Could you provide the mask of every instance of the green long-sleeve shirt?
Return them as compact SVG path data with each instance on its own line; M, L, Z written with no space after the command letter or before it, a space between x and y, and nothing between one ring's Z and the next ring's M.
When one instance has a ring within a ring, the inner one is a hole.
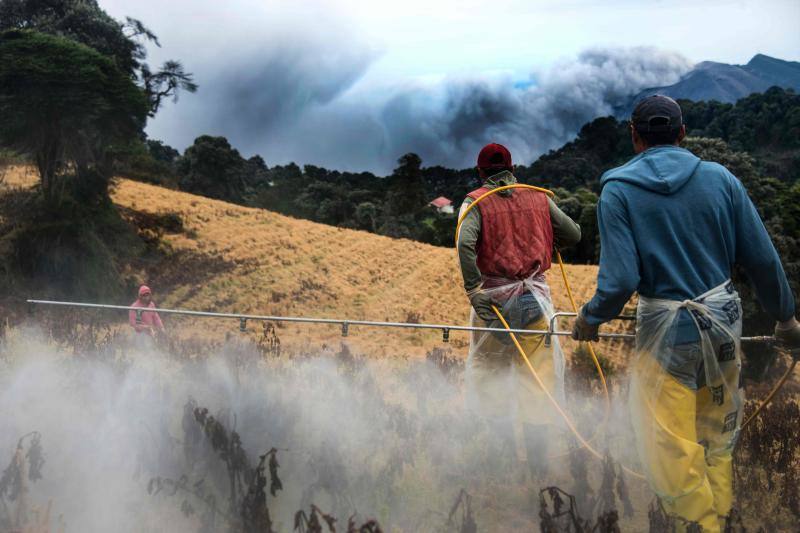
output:
M481 230L481 216L478 207L470 211L463 221L459 232L458 247L459 259L465 290L469 292L480 285L482 280L481 273L477 265L477 243L479 239ZM581 227L562 211L557 206L549 197L548 202L555 247L561 249L577 244L581 238ZM485 179L484 188L493 189L497 187L516 183L516 178L507 170ZM467 197L461 207L462 213L474 199ZM502 195L512 193L512 190L497 193Z

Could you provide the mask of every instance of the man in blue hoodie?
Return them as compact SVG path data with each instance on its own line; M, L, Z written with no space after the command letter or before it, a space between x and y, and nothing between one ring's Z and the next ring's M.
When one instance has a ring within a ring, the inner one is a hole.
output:
M576 340L597 340L598 326L618 315L635 291L640 295L637 316L637 358L631 369L631 406L637 446L647 478L667 510L687 520L699 523L705 531L720 531L732 505L732 451L741 424L743 398L739 387L741 319L741 303L730 279L734 263L744 268L765 310L777 321L775 335L777 342L792 350L800 349L800 325L795 318L795 303L784 270L765 228L742 183L722 165L702 160L678 145L685 135L680 107L672 98L656 95L644 99L637 105L631 120L631 135L636 156L624 165L606 172L601 179L602 193L597 207L601 252L596 294L580 311L572 333Z

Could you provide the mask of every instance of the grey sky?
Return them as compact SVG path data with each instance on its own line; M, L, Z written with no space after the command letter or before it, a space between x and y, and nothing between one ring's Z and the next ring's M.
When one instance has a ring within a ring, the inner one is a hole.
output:
M784 1L543 1L405 0L401 2L363 2L352 0L304 0L269 2L249 0L212 1L208 0L137 1L99 0L114 17L139 17L159 35L163 48L151 50L152 63L171 57L181 59L200 84L200 91L164 108L148 127L149 134L182 150L202 133L225 135L246 155L261 153L269 165L293 161L343 169L387 172L402 153L411 150L421 154L426 164L470 165L475 147L490 139L511 144L524 162L570 138L577 123L609 112L610 100L625 92L674 81L693 63L704 60L743 63L758 52L789 60L800 60L800 1Z

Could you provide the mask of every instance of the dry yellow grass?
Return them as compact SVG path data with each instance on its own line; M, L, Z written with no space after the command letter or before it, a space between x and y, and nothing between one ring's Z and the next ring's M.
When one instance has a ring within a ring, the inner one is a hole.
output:
M4 167L0 166L0 184L4 189L27 188L33 186L39 180L39 175L34 167L28 166L11 165Z
M395 321L413 320L416 313L423 322L466 324L470 308L464 295L453 250L402 239L396 239L299 220L260 209L247 208L128 180L120 180L112 196L118 205L149 213L175 212L183 218L187 232L169 237L169 243L176 250L217 257L230 266L209 276L187 264L187 279L172 286L155 288L161 295L160 305L197 309L250 313ZM349 342L379 355L423 353L440 342L440 334L353 327ZM290 326L279 332L283 339L309 339L309 346L338 339L338 329L327 326L302 325ZM589 298L594 290L597 267L584 265L567 265L567 274L579 304ZM569 304L558 270L554 269L548 275L557 309L568 310ZM623 343L604 344L603 354L619 356ZM454 346L463 353L467 335L453 333ZM233 328L235 324L214 322L214 327Z
M249 208L125 179L117 179L111 195L118 206L142 213L178 213L186 231L164 237L174 253L158 275L141 281L152 284L158 306L223 312L359 319L403 322L413 320L432 323L467 324L470 306L464 294L454 251L403 239L397 239L300 220L261 209ZM401 355L421 355L442 342L440 332L351 327L348 343L355 349L379 356ZM277 332L283 342L294 347L318 351L323 343L338 349L339 327L285 324ZM236 321L169 318L172 325L192 334L221 338L226 332L238 330ZM589 265L566 265L568 276L579 306L593 294L597 268ZM548 273L556 308L569 311L570 307L557 266ZM599 351L617 361L627 350L622 342L604 343ZM6 184L23 186L36 176L18 169L7 174ZM467 334L454 332L451 337L455 353L466 356ZM608 331L620 331L623 324L615 324Z

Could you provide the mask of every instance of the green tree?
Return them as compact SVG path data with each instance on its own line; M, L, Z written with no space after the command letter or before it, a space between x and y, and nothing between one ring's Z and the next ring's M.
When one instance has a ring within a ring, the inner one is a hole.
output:
M408 153L398 159L398 166L389 179L389 187L385 212L392 215L400 215L415 214L421 211L427 204L424 181L421 166L422 162L420 157L413 153Z
M260 187L265 185L269 182L268 170L269 170L263 158L259 155L254 155L245 161L245 181L249 187Z
M127 17L125 22L119 22L105 12L95 0L3 0L0 4L0 31L11 29L27 29L67 38L90 47L114 61L119 69L138 82L147 97L150 116L154 116L166 98L176 99L181 89L193 93L197 88L191 73L187 73L180 62L175 60L166 60L160 69L154 70L145 62L147 52L144 43L148 41L160 47L157 36L139 20Z
M703 159L717 162L725 166L742 182L758 210L782 261L796 299L800 294L800 225L798 219L800 200L800 182L789 184L781 180L763 176L756 167L756 161L749 154L734 151L721 139L687 138L684 143L685 147ZM746 334L760 334L771 329L774 324L772 320L762 309L743 272L738 269L733 275L742 298L744 313L744 330ZM757 353L750 353L751 358L757 365L763 362Z
M171 165L176 163L181 154L178 151L172 147L159 140L148 139L145 143L148 153L157 161Z
M378 206L371 202L363 202L357 205L355 213L355 219L357 224L357 228L375 233L377 230L377 221L379 214Z
M179 185L182 190L214 198L237 202L241 202L243 193L246 185L244 179L245 161L237 150L233 148L225 137L204 135L195 139L194 144L187 148L178 164L178 168L181 175Z
M723 139L734 150L739 152L746 151L756 158L755 164L762 174L773 176L786 181L795 181L800 175L800 96L790 89L773 87L761 94L754 94L740 100L734 105L715 102L700 102L680 101L687 126L692 136L706 137Z
M114 175L151 183L174 189L178 188L177 165L180 153L170 146L158 141L149 139L142 141L138 139L129 143L122 149L115 151L115 162L113 171Z
M307 183L298 165L291 163L284 166L275 166L267 171L266 179L258 189L252 201L253 206L265 208L284 214L298 216L294 211L294 200L299 194Z
M144 126L148 110L148 103L144 92L110 59L91 48L67 39L30 31L11 30L0 34L0 144L31 156L35 162L41 177L43 194L50 200L59 200L67 190L66 170L72 170L81 187L91 181L92 196L104 196L111 171L115 148L124 145L137 137Z
M455 215L442 213L431 210L432 211L417 224L417 229L414 236L417 240L433 245L449 247L454 246L456 219Z

